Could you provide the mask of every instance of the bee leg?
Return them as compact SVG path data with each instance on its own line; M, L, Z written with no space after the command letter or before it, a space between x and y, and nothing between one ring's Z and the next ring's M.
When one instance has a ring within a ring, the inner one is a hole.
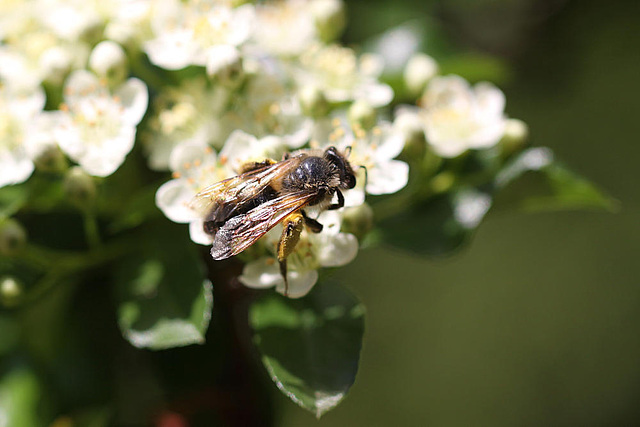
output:
M344 197L340 190L338 188L336 191L338 199L338 203L329 205L328 210L336 210L341 208L344 207L345 202Z
M284 295L288 296L287 262L286 261L287 257L293 252L300 238L304 223L304 216L298 210L284 218L283 223L283 231L277 247L277 255L280 266L280 271L284 281L285 287Z
M242 164L237 172L239 174L241 174L270 166L276 163L276 161L271 159L266 159L259 162L246 162Z
M305 225L308 229L314 233L320 233L323 229L323 225L316 220L308 217L304 211L301 211L302 215L303 216Z

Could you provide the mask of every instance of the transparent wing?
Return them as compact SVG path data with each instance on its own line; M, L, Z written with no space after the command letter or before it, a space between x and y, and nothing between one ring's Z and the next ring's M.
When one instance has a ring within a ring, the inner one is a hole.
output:
M237 209L241 211L242 205L250 201L263 190L276 178L290 170L291 165L295 158L292 158L278 163L238 175L216 183L207 187L198 193L189 203L189 207L205 220L211 220L212 211L216 208L222 211L229 212ZM225 218L218 218L221 220Z
M242 252L287 216L307 205L314 196L314 192L304 193L300 192L280 196L253 209L248 212L229 219L216 233L211 251L212 258L218 260L227 258Z

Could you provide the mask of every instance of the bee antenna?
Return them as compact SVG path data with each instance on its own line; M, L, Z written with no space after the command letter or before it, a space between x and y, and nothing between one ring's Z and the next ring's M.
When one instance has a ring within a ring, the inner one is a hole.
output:
M368 170L365 165L360 165L359 168L364 169L365 173L365 181L364 186L366 189L366 186L368 182Z
M344 156L348 158L350 155L352 151L352 146L347 146L344 151Z

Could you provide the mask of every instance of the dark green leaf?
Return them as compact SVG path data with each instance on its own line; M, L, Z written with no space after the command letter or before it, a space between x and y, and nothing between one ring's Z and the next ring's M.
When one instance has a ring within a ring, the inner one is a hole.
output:
M555 160L552 152L547 148L532 148L523 152L505 166L496 178L496 188L500 193L496 203L498 208L514 207L529 211L572 209L585 209L589 208L611 210L615 209L617 202L596 187L586 179L574 173Z
M364 308L352 294L342 287L331 283L317 284L310 294L298 300L289 299L276 294L270 294L252 305L249 319L255 332L255 340L265 366L279 389L295 402L318 417L334 407L342 400L355 380L364 330Z
M116 275L119 304L118 314L120 327L124 335L134 346L155 349L161 349L205 342L204 338L210 319L213 302L212 285L206 280L195 245L189 240L187 228L163 222L162 224L146 230L141 237L141 248L117 269Z
M9 217L16 213L24 204L27 199L27 192L23 186L12 185L0 188L0 217Z
M155 194L157 190L157 186L153 185L142 189L136 194L130 197L126 203L119 209L118 213L110 225L109 230L114 233L133 228L152 218L162 216L155 203Z
M491 205L491 195L489 190L468 187L450 193L436 196L431 199L409 206L407 210L381 224L381 240L393 246L410 250L417 253L427 255L446 255L457 249L472 235Z
M570 171L553 159L553 153L548 148L533 148L525 151L509 162L496 174L495 178L487 177L485 184L474 187L462 185L447 193L414 203L407 210L380 224L379 239L396 247L427 255L446 255L460 248L473 234L491 207L496 203L498 208L515 207L531 211L558 209L582 209L587 208L612 209L617 203L586 180ZM484 162L493 161L490 157L484 159L477 157Z

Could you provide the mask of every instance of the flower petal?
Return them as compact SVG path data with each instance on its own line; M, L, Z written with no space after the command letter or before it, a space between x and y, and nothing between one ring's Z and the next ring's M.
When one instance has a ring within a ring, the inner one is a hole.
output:
M144 115L147 109L149 97L147 87L144 82L136 78L130 78L117 90L115 95L120 99L120 102L124 108L123 115L124 121L134 126L138 124Z
M213 241L212 235L205 233L202 220L196 220L189 223L189 231L191 240L195 243L203 245L211 245Z
M397 160L392 160L381 164L368 172L368 180L366 186L366 192L373 195L395 193L404 187L408 183L409 170L409 166L404 162Z
M169 220L179 223L186 223L194 220L195 213L187 206L195 194L181 179L175 179L165 183L157 189L155 200L156 204Z
M354 259L357 254L359 245L355 236L348 233L340 233L329 238L326 245L322 245L317 254L317 258L320 265L327 267L341 266L349 263Z

